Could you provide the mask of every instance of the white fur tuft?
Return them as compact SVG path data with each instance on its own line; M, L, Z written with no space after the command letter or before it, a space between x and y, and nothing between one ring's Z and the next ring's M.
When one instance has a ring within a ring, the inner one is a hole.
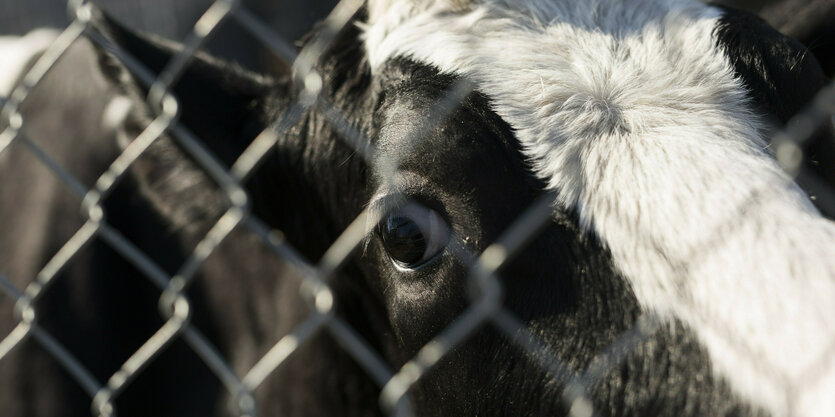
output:
M598 235L610 249L616 265L632 286L643 308L664 317L678 317L692 328L706 347L715 369L741 397L776 416L835 417L835 241L835 225L821 217L805 196L764 150L763 126L751 111L742 86L713 36L721 11L692 0L571 0L477 0L463 10L437 0L371 0L364 38L373 71L378 71L391 58L401 56L438 67L442 72L466 76L493 100L494 110L513 127L538 175L559 192L558 206L578 211L584 228Z

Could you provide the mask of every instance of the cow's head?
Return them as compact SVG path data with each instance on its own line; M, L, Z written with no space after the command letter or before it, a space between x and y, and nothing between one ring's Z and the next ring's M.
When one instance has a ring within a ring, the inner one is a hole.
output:
M333 42L316 67L323 79L322 98L356 129L365 134L376 152L370 162L339 137L340 126L318 106L281 133L274 152L249 182L256 214L278 229L313 260L365 209L382 219L334 285L345 290L340 307L394 366L400 366L464 312L470 302L467 255L483 253L539 196L553 195L553 220L501 268L505 304L570 372L551 375L530 354L488 324L446 356L412 392L419 415L547 415L565 411L566 377L577 377L644 314L658 324L623 360L587 387L595 409L605 415L832 415L835 369L809 375L831 352L835 331L832 299L835 294L835 226L820 217L803 192L781 171L766 147L770 127L788 120L823 83L821 72L802 47L749 16L693 1L457 1L395 0L371 2ZM200 56L176 85L183 122L229 164L264 127L282 118L299 93L290 67L273 77L258 77ZM221 206L204 175L174 147L161 141L135 169L148 197L177 224L185 225L217 213ZM177 47L155 46L104 23L100 30L157 72ZM452 87L465 78L475 87L456 109L426 128L427 120ZM141 99L137 101L125 133L134 137L150 116ZM107 58L105 68L120 79L123 67ZM140 99L141 90L127 86L126 93Z

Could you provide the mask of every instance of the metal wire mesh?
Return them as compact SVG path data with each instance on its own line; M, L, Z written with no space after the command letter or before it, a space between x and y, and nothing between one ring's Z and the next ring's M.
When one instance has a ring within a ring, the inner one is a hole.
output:
M450 351L483 325L492 325L529 354L548 373L566 383L562 401L573 417L595 416L595 409L586 392L598 379L616 367L631 350L659 328L657 321L643 316L584 370L571 369L502 304L503 287L496 272L526 246L551 219L554 196L546 193L482 253L472 253L462 244L451 244L457 258L470 268L469 278L477 288L466 310L399 369L392 369L358 332L334 313L334 297L329 280L341 268L384 213L366 210L344 231L320 260L305 259L285 240L281 232L272 230L250 212L249 197L241 184L258 168L280 135L312 109L322 114L365 161L388 173L397 168L398 160L380 160L378 152L321 93L322 79L314 64L364 3L360 0L342 0L327 18L317 36L300 53L235 0L216 0L195 24L183 47L158 76L124 51L88 30L95 4L82 0L70 0L68 6L73 21L26 74L3 104L2 119L7 126L0 134L0 154L14 142L21 143L79 198L85 222L41 270L26 288L17 288L8 277L0 274L0 289L16 301L17 326L0 341L0 360L31 336L62 365L91 398L93 415L110 416L116 413L114 401L172 341L182 337L221 382L233 400L236 415L256 416L255 390L302 345L318 332L329 332L381 387L379 401L383 410L394 415L411 415L408 391ZM90 189L22 133L26 121L20 111L21 104L68 49L84 34L113 54L150 90L146 102L155 112L155 119L131 142ZM302 80L299 97L276 123L261 132L228 171L178 119L180 103L171 90L198 50L226 18L237 20L275 54L291 63L297 79ZM223 356L191 322L191 303L185 293L205 261L235 228L246 228L276 255L294 265L306 281L300 297L308 297L313 307L308 317L282 338L244 375L237 374ZM160 290L159 311L166 321L108 380L100 381L60 343L38 324L37 300L81 250L95 238L102 239L138 269ZM107 223L102 201L125 176L130 166L166 132L172 134L183 148L217 184L229 203L228 209L208 231L173 277ZM802 144L821 126L830 122L835 109L835 83L819 93L813 104L775 136L772 142L779 164L794 178L801 174ZM423 126L432 126L448 117L474 88L463 80L454 84L432 109ZM416 147L428 132L418 129L409 142Z

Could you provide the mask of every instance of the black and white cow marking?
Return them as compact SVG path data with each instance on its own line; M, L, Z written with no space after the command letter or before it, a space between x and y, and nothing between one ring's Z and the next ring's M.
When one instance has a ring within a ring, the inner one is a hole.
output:
M739 78L727 54L740 46L726 43L740 38L733 25L745 22L696 2L639 1L626 3L529 1L512 8L497 2L476 3L463 12L450 13L453 5L436 2L373 2L365 35L372 72L395 57L406 57L473 80L492 99L494 111L510 124L537 176L560 194L556 206L578 213L581 226L611 250L614 265L629 283L643 309L687 323L707 348L715 370L729 380L734 390L780 415L789 411L783 389L803 391L803 369L810 370L829 348L835 329L835 316L820 312L831 303L835 226L820 217L800 190L790 183L763 150L763 124L746 97L745 78ZM731 213L749 204L753 195L765 201L751 210L739 230L703 256L694 256L729 221L716 213ZM820 408L824 397L835 390L835 378L796 398L801 415ZM745 314L733 314L742 298L747 299ZM728 280L729 276L758 278L754 280ZM822 331L808 333L804 323ZM835 413L830 403L823 415ZM799 299L811 300L804 306L796 304Z
M318 63L324 78L323 92L382 153L401 160L393 179L358 158L322 116L312 111L280 139L272 156L249 182L255 214L280 231L307 257L315 260L366 205L401 191L426 207L394 210L334 283L339 313L397 368L464 310L466 268L446 247L446 226L478 254L545 191L556 191L554 222L503 270L507 306L567 365L580 372L643 313L665 323L589 392L597 413L613 416L835 416L835 365L831 364L835 334L835 225L820 215L803 192L780 169L765 146L771 128L801 108L825 82L815 61L797 45L750 16L688 0L510 1L372 0ZM246 236L235 236L207 265L192 292L197 326L210 335L240 373L307 312L288 278L274 279L287 269ZM195 240L224 209L212 181L167 138L154 145L107 204L108 220L167 268L175 270ZM566 411L560 400L564 382L547 375L507 339L487 328L453 351L412 393L418 415L560 415ZM141 331L121 325L127 320L142 329L152 329L157 293L142 286L145 279L101 244L72 266L60 281L68 288L108 297L73 304L52 293L83 328L68 330L66 316L44 314L43 323L98 373L108 377L143 339ZM200 55L176 86L184 122L227 165L297 97L288 71L271 77L254 75ZM378 415L376 387L334 342L322 334L306 345L257 393L262 415ZM102 64L90 89L106 99L81 100L37 91L27 107L29 124L48 123L65 108L94 110L107 143L81 142L88 154L60 155L91 179L150 119L143 92L116 60L100 52ZM220 391L187 347L175 344L116 403L121 415L206 415L223 406L198 399ZM48 354L24 352L40 359L0 364L0 383L12 387L1 400L21 415L85 415L85 399L47 365ZM404 143L446 89L462 76L473 82L477 90L416 149ZM100 18L96 29L157 72L178 46L146 41ZM51 244L47 236L21 249L5 242L0 265L24 277L38 262L20 255ZM34 405L39 381L50 395L70 404L62 410ZM65 139L89 137L83 126L53 126ZM96 57L86 42L69 55L89 65ZM3 199L37 204L21 188ZM50 75L57 85L74 59ZM32 212L39 227L59 220Z

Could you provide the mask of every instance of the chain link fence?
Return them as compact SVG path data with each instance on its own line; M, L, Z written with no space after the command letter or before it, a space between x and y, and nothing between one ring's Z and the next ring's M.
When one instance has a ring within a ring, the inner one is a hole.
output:
M300 52L236 0L216 0L203 14L183 42L184 46L157 77L148 68L89 29L96 4L82 0L69 0L70 23L3 102L0 141L0 155L14 142L22 145L45 166L81 201L80 210L85 222L23 289L0 271L0 290L15 301L16 327L0 341L0 361L30 337L57 360L90 397L93 416L116 416L115 402L153 360L175 340L183 339L229 392L235 416L255 416L258 406L253 392L302 345L317 333L327 332L357 361L380 387L379 406L389 415L410 416L409 390L454 348L484 325L492 325L529 354L547 372L566 384L562 400L572 417L596 415L587 389L619 364L631 350L655 331L660 324L648 317L641 318L583 371L570 369L502 303L503 286L496 272L520 251L552 217L553 194L545 194L482 253L470 253L464 244L449 244L458 260L469 267L469 279L476 288L465 311L399 369L392 369L359 332L334 312L334 297L330 281L362 243L372 226L386 214L367 209L343 232L321 259L306 259L285 240L281 232L271 229L250 212L250 197L242 186L275 144L278 137L311 109L320 113L341 132L344 139L369 165L375 164L387 179L399 163L395 159L380 162L376 151L356 128L320 94L322 79L316 71L316 61L364 3L359 0L341 0L325 20L319 32ZM83 35L115 55L150 91L146 100L156 117L89 188L23 133L27 122L20 111L21 104L68 49ZM191 60L224 20L235 20L277 56L291 63L297 79L302 80L298 97L276 124L265 129L227 170L178 119L180 102L171 92ZM312 312L243 374L237 373L212 343L191 321L192 305L186 293L206 260L236 228L248 230L278 257L290 262L305 279L299 295L310 302ZM101 239L141 271L159 291L159 310L165 323L108 378L102 381L38 323L37 302L84 247L94 239ZM132 164L164 133L172 134L179 144L218 185L230 206L201 240L175 274L169 274L107 222L102 202L127 173ZM795 179L802 174L803 143L830 120L835 112L835 85L831 84L818 94L816 100L771 140L780 165ZM474 88L467 81L456 82L434 106L423 125L431 126L450 115ZM815 184L819 203L826 213L835 213L831 192L823 182ZM417 147L426 132L413 131L412 144ZM451 243L461 239L452 235Z

